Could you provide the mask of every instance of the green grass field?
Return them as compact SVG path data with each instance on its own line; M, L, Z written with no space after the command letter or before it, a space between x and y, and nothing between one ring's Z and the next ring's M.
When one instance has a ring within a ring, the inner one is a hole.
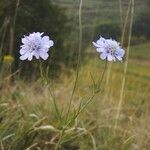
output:
M50 79L50 81L43 77L41 72L41 77L31 79L27 81L19 74L19 70L11 75L11 67L10 63L5 62L0 73L0 150L150 150L150 93L150 41L145 39L140 40L141 37L132 37L134 41L130 48L128 61L126 55L123 62L108 62L100 89L98 87L98 83L103 73L105 62L99 59L99 55L91 44L94 38L94 27L99 24L116 22L120 24L120 14L118 0L83 0L82 19L82 24L83 34L90 32L90 43L85 43L84 39L87 35L83 35L83 44L88 44L85 49L85 59L81 58L81 62L78 74L76 69L68 68L62 64L62 68L57 79ZM79 36L79 0L53 0L54 3L66 9L67 14L70 18L75 30L71 31L70 35L66 42L71 43L69 49L74 51L78 45L73 45L80 41ZM135 0L135 16L142 12L149 10L149 0ZM125 17L125 13L128 6L128 0L123 0L123 17ZM124 69L127 62L127 71L125 74ZM125 81L124 89L122 90L123 81ZM126 46L124 51L128 52Z
M120 90L123 76L123 69L124 63L109 63L102 86L101 92L95 95L95 96L91 102L75 121L71 122L67 127L63 136L60 142L62 145L61 149L68 150L78 149L89 150L130 150L143 149L148 150L150 146L149 132L150 130L149 126L150 120L149 121L150 92L149 94L150 86L149 82L150 80L150 69L149 71L150 64L147 53L150 46L149 42L147 43L131 47L131 54L129 58L125 89L123 95L123 102L120 113L119 118L117 118L118 124L116 128L115 126L117 109L120 95ZM59 119L53 105L52 98L49 93L48 86L41 85L40 81L34 81L31 83L26 83L17 79L13 85L9 84L9 80L8 77L2 85L0 95L1 99L0 108L1 111L0 116L0 123L1 121L0 129L1 149L12 149L16 150L31 149L51 150L60 139L63 128L66 112L75 77L75 72L73 71L71 76L69 76L65 73L61 73L59 80L56 82L52 81L52 91L55 97L61 113L61 119ZM80 68L79 78L74 96L70 114L69 115L70 121L77 109L81 101L83 106L91 96L93 87L93 79L96 83L100 77L104 66L104 63L100 60L96 52L93 58L88 58L88 62ZM95 51L93 48L91 50ZM0 81L3 82L4 79Z
M83 26L88 24L89 25L93 25L93 23L99 24L103 23L112 22L120 22L119 0L83 0L83 4L82 15L83 21L82 19ZM59 0L55 1L52 1L56 4L66 9L66 12L71 18L78 19L79 0ZM139 13L149 11L149 1L147 0L142 0L144 1L138 0L136 0L135 3L135 18ZM129 2L129 0L125 0L123 1L122 2L122 11L124 16L125 16L125 12L127 9Z

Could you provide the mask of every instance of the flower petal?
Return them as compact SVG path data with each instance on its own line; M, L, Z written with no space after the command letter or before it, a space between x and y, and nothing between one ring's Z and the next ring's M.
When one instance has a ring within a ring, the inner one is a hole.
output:
M96 51L99 52L106 53L106 49L102 47L100 48L96 48Z
M112 55L110 54L107 55L107 60L110 61L112 61L114 59Z
M50 41L48 36L44 36L42 39L42 45L43 43L44 47L49 48L53 46L54 44L54 43L51 39Z
M26 37L22 38L22 42L23 44L27 44L28 43L28 39L29 38Z
M115 52L121 57L123 57L125 53L126 52L122 49L119 49Z
M20 60L26 60L29 56L29 54L27 53L25 54L21 56L20 55Z
M98 43L92 42L92 44L96 47L100 47L100 45L96 44Z
M27 49L25 48L21 48L20 51L21 56L22 55L26 53L27 51Z
M48 53L44 52L41 51L40 53L40 57L45 60L49 57Z
M28 60L31 61L33 57L33 55L31 54L29 55L28 56Z
M34 51L33 54L36 58L36 59L40 59L38 58L40 57L38 52L36 51Z
M104 44L105 43L105 39L101 37L100 37L99 41L98 39L96 43L99 45Z
M102 60L106 59L107 55L107 53L102 53L100 56L100 57Z
M44 33L36 32L32 32L34 33L29 34L29 36L24 36L24 38L22 38L22 43L24 44L20 46L20 54L23 56L20 56L20 59L23 60L28 59L30 62L33 58L34 55L36 59L39 59L40 57L45 60L47 59L49 55L48 55L47 51L48 52L50 47L54 45L54 42L47 36L43 36L42 38L42 34Z
M122 57L118 56L115 57L120 61L122 61Z
M120 43L116 42L118 41L113 40L110 38L111 39L106 39L102 37L100 37L96 42L92 42L95 47L96 47L96 51L100 53L101 53L100 56L100 58L104 60L105 59L107 59L109 61L116 61L118 59L119 61L123 61L122 60L123 55L124 57L125 51L121 48Z

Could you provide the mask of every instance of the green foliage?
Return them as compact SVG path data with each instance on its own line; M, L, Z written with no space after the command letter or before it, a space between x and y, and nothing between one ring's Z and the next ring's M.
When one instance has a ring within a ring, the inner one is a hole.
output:
M7 53L11 53L8 51L10 44L9 46L10 40L10 28L13 27L15 32L14 37L15 37L13 50L11 50L15 58L15 68L17 68L19 64L19 47L21 44L21 39L23 36L33 32L43 32L47 35L49 35L51 39L53 39L55 44L53 49L51 51L51 59L50 57L51 64L57 68L60 63L64 61L64 55L65 51L64 44L64 40L65 38L68 34L70 29L67 24L67 20L68 20L65 14L64 10L53 4L48 0L24 0L26 1L21 0L17 11L16 23L14 27L13 24L17 0L10 1L2 0L0 4L0 25L2 25L6 17L10 17L9 24L6 28L7 32L5 37L3 49L3 55ZM1 34L0 37L1 39L3 34Z
M3 21L3 19L7 16L12 16L13 17L14 16L16 3L18 1L14 0L10 0L12 1L6 0L1 0L0 3L0 19L1 17L0 21L0 25L2 25Z
M148 39L150 39L150 27L149 29L150 25L150 13L148 12L144 12L140 14L136 17L136 18L134 22L133 30L133 34L137 36L144 36Z
M116 39L118 39L121 35L121 31L120 27L118 23L112 23L108 24L101 24L97 26L96 27L95 31L96 37L100 36L96 34L99 33L102 35L102 36L110 38L110 37Z
M104 90L96 96L85 111L81 113L78 118L68 125L63 136L61 136L66 117L66 113L68 106L68 94L72 88L71 84L74 78L74 75L69 77L65 75L59 79L64 82L58 83L54 81L55 89L54 91L60 113L61 113L61 120L58 119L51 97L48 91L48 86L42 86L40 82L36 82L26 83L21 80L16 82L16 84L8 84L4 83L5 87L2 88L0 94L0 140L1 142L0 149L23 150L28 148L33 149L53 150L60 139L60 150L75 150L79 149L86 150L103 149L110 150L132 150L137 148L146 150L149 149L149 139L147 133L149 133L149 107L150 103L149 84L149 76L150 72L149 68L150 64L147 62L138 61L138 55L143 55L143 59L148 58L147 54L150 44L149 42L138 46L131 47L131 61L129 61L129 67L127 73L127 78L124 101L118 123L118 128L114 129L114 123L116 119L116 111L118 104L118 98L119 96L117 91L120 91L121 84L123 73L123 64L111 64L112 68L107 72L108 74L110 70L110 75L108 85L103 84ZM93 75L94 79L98 79L101 75L104 64L98 60L97 55L96 57L92 57L86 65L81 67L80 73L80 77L78 81L78 88L74 96L74 100L68 120L72 120L76 112L79 108L79 101L82 100L81 108L88 100L87 94L93 93L91 87L93 83L90 77L90 73Z

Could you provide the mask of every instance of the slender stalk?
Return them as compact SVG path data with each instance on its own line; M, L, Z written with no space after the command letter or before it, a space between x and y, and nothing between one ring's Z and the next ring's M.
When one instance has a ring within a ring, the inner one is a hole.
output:
M63 129L59 140L55 148L55 150L58 150L61 144L61 141L64 135L66 129L72 121L76 119L79 115L87 106L93 99L97 93L99 93L100 90L99 90L96 92L94 92L90 99L81 107L73 118L68 121L68 117L70 112L73 96L76 88L79 72L79 68L81 55L82 43L82 20L81 16L82 8L83 0L80 0L79 11L79 27L80 31L79 36L79 51L78 58L77 69L75 82L73 90L71 96L69 103L68 110L65 123L66 123L65 127ZM104 78L104 75L106 71L107 65L107 60L106 60L104 69L102 73L102 75L98 83L98 89L100 89L102 82Z
M14 43L15 31L15 27L17 15L18 9L20 2L20 0L17 0L16 3L15 13L13 18L11 27L10 28L10 43L9 48L9 52L11 55L14 47Z
M112 64L111 62L108 66L107 70L106 81L104 89L104 93L105 93L104 97L102 101L104 103L105 100L108 99L109 94L108 96L108 90L110 90L110 87L108 88L110 77L111 72L112 68ZM107 91L107 92L106 93L106 91Z
M2 141L0 142L1 150L4 150L4 147Z
M123 27L121 39L121 45L124 45L124 39L127 26L128 20L130 14L131 6L131 0L130 0L128 6L128 8L126 14L125 21Z
M17 15L18 8L20 3L20 0L17 0L15 12L13 23L14 27L15 26Z
M57 105L55 97L52 92L50 85L49 84L48 90L52 98L55 109L57 116L59 118L60 122L62 118L59 110Z
M10 18L8 17L6 17L4 21L3 28L4 28L3 31L0 43L0 70L2 67L3 61L3 57L2 59L3 55L3 50L5 38L6 38L7 28L10 21Z
M59 140L55 147L55 150L58 150L61 144L61 141L65 132L66 129L64 127L63 129L60 136Z
M59 140L55 148L55 150L59 150L58 149L61 143L61 139L62 139L66 129L72 121L76 119L83 110L91 103L93 99L96 95L97 94L98 94L100 90L98 92L94 92L93 94L89 99L82 107L80 106L81 107L72 119L69 120L63 129ZM104 69L101 77L99 82L98 87L100 88L101 85L104 78L104 74L105 74L107 66L107 59L105 63L105 68Z
M75 119L76 119L81 112L87 107L96 95L97 94L100 92L100 88L102 84L102 82L104 78L105 73L107 68L107 59L105 62L104 71L103 69L102 75L98 84L98 91L94 92L90 99L85 103L83 107L81 107L81 108L75 116L74 120Z
M82 10L83 0L80 0L79 9L79 47L78 54L77 63L76 76L74 85L71 96L69 102L68 109L66 117L65 122L67 122L70 111L73 98L76 88L79 75L79 71L80 63L81 56L82 42Z
M46 82L48 85L48 91L53 101L54 106L57 116L61 122L61 115L58 108L55 97L52 92L51 87L49 83L48 79L45 72L44 71L42 66L42 62L40 61L39 60L40 71L40 75L42 79L42 81L46 81Z
M80 0L79 9L79 45L78 54L77 63L76 76L74 85L71 95L69 102L68 109L66 116L65 123L68 121L68 117L70 112L71 107L73 98L76 88L79 75L79 71L80 63L81 56L82 42L82 10L83 0ZM63 137L64 133L66 129L67 128L63 128L60 138L55 148L55 150L56 150L60 147L61 141Z
M119 0L119 5L120 15L121 27L122 29L123 25L123 19L122 6L122 0Z
M88 101L87 99L87 102L81 107L80 105L79 108L80 108L76 114L73 118L69 120L65 127L66 129L70 123L77 118L82 111L91 103L93 99L100 91L101 90L97 90L99 91L93 93L91 97L90 97ZM106 61L104 70L103 71L99 84L99 89L101 87L102 82L104 78L104 75L106 71L107 67L107 61Z
M118 107L117 112L115 125L115 129L117 128L118 124L118 120L120 113L121 107L122 107L124 92L125 85L126 79L127 70L128 66L128 61L129 57L130 47L132 32L133 19L134 15L134 0L131 0L131 16L130 20L129 33L128 43L126 55L126 60L124 68L124 73L121 89L120 94L120 98L119 103L117 109Z
M104 76L107 66L107 58L105 61L104 71L103 69L102 75L98 83L98 88L100 91L100 87L102 83Z

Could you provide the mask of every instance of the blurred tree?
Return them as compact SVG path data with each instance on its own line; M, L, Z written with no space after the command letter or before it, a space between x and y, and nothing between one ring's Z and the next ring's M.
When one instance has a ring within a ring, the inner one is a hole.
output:
M145 36L148 40L150 37L150 12L144 12L140 14L135 18L135 19L133 27L133 33L134 35L139 37L140 36Z
M121 31L119 23L112 23L108 24L101 24L97 26L96 25L95 32L95 36L96 38L100 36L99 34L101 34L101 36L104 36L106 38L110 38L110 37L114 39L118 39L117 40L119 39L121 35Z
M19 64L19 47L21 43L21 38L24 35L34 32L44 32L45 34L50 36L50 38L54 40L55 45L51 52L52 57L51 58L51 65L59 66L59 64L65 60L64 55L65 54L64 41L65 38L69 32L69 27L67 23L67 18L65 14L64 10L53 4L52 4L50 0L10 0L0 0L0 28L0 34L0 40L1 40L0 44L2 44L2 39L3 41L3 47L1 48L3 51L3 55L9 53L10 55L10 53L15 57L15 61L14 68L17 69ZM4 25L7 19L8 21L7 25L4 26ZM12 26L14 32L15 33L11 32ZM14 37L14 40L10 39ZM27 68L29 67L25 65ZM13 40L13 45L12 43Z

